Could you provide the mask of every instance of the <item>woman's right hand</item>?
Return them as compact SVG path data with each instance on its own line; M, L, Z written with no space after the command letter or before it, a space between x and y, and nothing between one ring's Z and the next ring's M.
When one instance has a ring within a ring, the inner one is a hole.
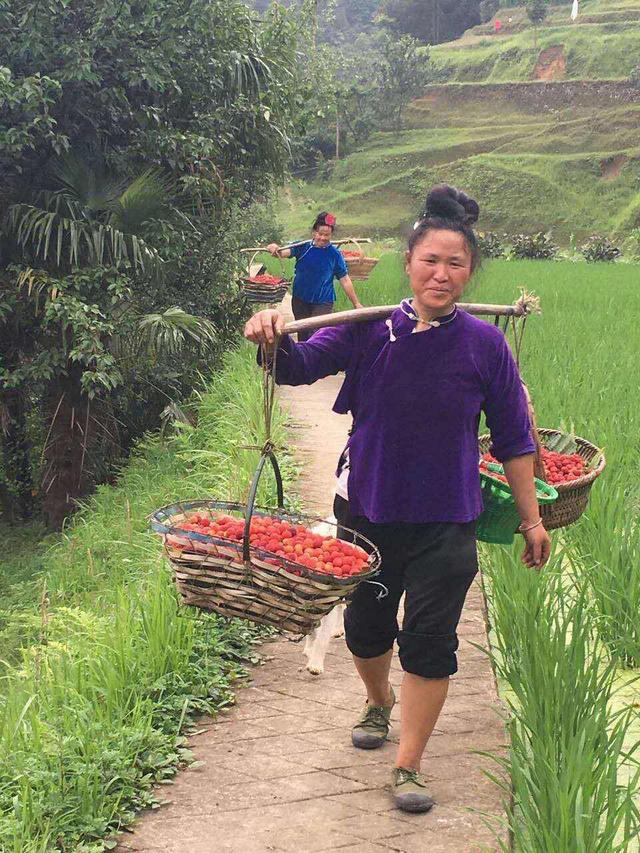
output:
M272 309L267 309L254 314L247 322L245 326L244 333L245 338L258 345L266 345L272 348L277 338L283 334L285 325L285 319L283 314L276 310Z
M279 245L276 243L272 243L267 246L267 250L269 251L272 256L278 256L280 249Z

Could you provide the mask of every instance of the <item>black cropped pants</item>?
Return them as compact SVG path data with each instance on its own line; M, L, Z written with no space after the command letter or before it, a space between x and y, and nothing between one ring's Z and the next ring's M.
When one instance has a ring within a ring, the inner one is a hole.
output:
M426 678L444 678L457 672L457 628L467 593L478 570L476 549L475 522L411 524L406 523L372 524L366 518L350 515L348 501L336 495L334 509L339 526L356 530L374 543L382 554L382 570L375 580L385 585L390 594L379 600L380 587L365 582L358 586L345 612L345 633L348 649L359 658L373 658L384 654L392 648L397 638L401 665L405 671ZM400 600L405 592L404 616L401 630L397 619ZM341 531L340 538L349 539L349 535Z

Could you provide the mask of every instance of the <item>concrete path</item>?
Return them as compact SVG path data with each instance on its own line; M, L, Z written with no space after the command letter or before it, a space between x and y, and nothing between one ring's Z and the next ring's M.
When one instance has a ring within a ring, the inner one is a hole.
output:
M386 787L394 757L394 743L374 752L353 750L349 731L363 704L363 692L342 639L335 639L325 661L325 674L315 678L306 671L302 646L282 639L263 647L270 661L254 671L250 685L239 691L237 705L229 713L202 726L207 730L192 740L192 748L201 766L182 772L172 786L162 787L159 796L171 803L140 817L131 834L124 835L117 850L150 853L311 853L334 850L344 853L379 853L385 849L405 853L459 853L499 849L480 812L501 818L501 793L481 772L490 765L473 751L498 751L505 741L492 672L485 655L472 644L486 644L481 592L477 584L471 591L461 624L460 673L452 680L450 696L428 749L423 767L438 805L427 815L408 815L393 809ZM291 413L294 440L305 466L300 491L311 510L325 516L330 513L333 491L333 468L346 437L349 419L330 413L340 380L332 377L310 388L287 390L282 396ZM391 679L399 696L401 672L396 661ZM396 705L391 741L398 742L399 709Z

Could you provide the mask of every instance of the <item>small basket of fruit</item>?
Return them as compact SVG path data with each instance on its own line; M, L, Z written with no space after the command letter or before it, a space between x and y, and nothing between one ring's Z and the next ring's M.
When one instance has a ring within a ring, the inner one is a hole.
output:
M547 530L566 527L578 520L587 508L591 487L607 465L603 451L583 438L572 436L557 430L549 429L537 429L540 442L541 461L544 472L544 480L557 491L557 499L550 503L541 503L541 516ZM480 449L484 461L490 464L497 462L489 453L490 437L486 435L480 438Z
M280 302L286 294L289 286L289 281L283 276L275 276L265 273L242 278L240 286L243 294L249 302L266 304Z
M347 242L352 243L356 246L356 250L350 250L340 249L345 260L350 277L355 280L366 280L374 269L378 262L377 258L366 257L357 240L350 238Z
M275 470L278 489L278 509L254 508L257 485L264 463L263 457L252 486L247 504L208 500L181 501L157 510L150 518L151 527L163 536L165 552L173 568L177 587L183 603L219 613L225 616L242 618L303 636L311 631L334 606L348 597L361 582L370 580L379 572L380 554L373 544L359 533L341 527L339 540L337 527L322 520L287 512L283 508L282 484L274 455L271 460ZM322 535L311 529L320 522L332 535Z

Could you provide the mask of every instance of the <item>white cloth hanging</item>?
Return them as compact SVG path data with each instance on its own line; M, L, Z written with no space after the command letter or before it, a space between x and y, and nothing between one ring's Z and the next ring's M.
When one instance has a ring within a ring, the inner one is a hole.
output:
M577 18L579 13L579 0L573 0L573 3L571 15L571 18L574 22Z

